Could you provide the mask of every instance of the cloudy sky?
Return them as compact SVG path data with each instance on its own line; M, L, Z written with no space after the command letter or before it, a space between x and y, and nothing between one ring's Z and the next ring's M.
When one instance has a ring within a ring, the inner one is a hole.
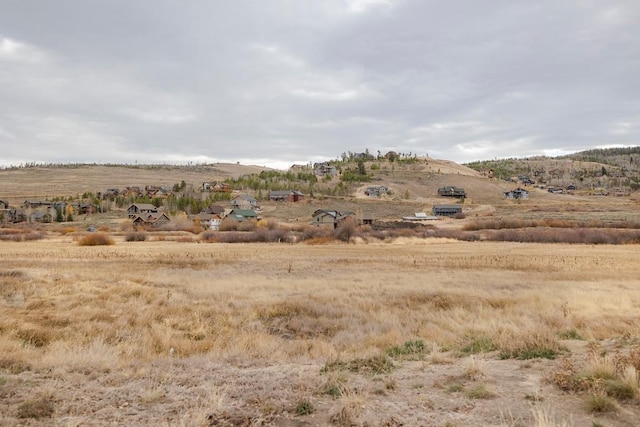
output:
M559 0L312 0L0 0L0 167L28 162L165 163L239 162L285 168L291 165L337 158L344 152L393 150L460 162L544 154L552 156L597 147L640 145L640 0Z

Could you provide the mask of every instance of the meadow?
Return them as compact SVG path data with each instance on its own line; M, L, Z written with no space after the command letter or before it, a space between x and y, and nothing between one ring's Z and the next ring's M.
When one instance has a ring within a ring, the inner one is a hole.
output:
M126 425L201 426L205 425L344 426L634 426L640 418L638 371L640 367L640 250L637 245L520 243L401 237L382 242L350 243L335 241L322 244L249 243L237 244L163 240L129 241L117 234L111 246L81 246L73 235L50 236L36 241L4 241L0 246L0 425Z

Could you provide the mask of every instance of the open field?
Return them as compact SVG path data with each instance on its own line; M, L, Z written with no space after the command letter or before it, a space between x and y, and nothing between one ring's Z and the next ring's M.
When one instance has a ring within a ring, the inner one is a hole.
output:
M29 242L2 242L0 255L0 425L128 425L199 426L203 425L348 426L552 426L634 426L640 418L638 371L640 367L640 248L636 245L584 245L463 242L440 239L399 239L383 244L205 244L164 241L126 242L118 235L113 246L83 247L68 235Z

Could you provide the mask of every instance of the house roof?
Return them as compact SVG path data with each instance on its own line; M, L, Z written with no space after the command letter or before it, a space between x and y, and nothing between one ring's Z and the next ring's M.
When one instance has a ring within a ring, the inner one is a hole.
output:
M210 205L202 210L201 213L210 214L219 214L224 212L225 210L226 209L222 206L216 205Z
M153 204L137 203L132 203L134 204L130 205L128 209L135 206L137 209L142 210L155 210L159 209L154 205Z
M256 212L254 210L250 209L233 209L229 212L229 216L239 216L247 218L256 218L257 216Z
M304 194L296 190L274 190L269 193L271 198L272 197L285 196L292 195L296 195L300 196L304 195Z

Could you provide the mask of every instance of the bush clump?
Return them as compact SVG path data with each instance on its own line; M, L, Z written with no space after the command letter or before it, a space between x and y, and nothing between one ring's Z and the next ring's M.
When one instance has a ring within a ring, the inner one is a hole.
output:
M78 242L78 246L93 246L110 245L114 245L115 243L114 239L106 233L97 232L95 233L88 234L80 238Z
M147 239L147 234L144 232L138 231L134 231L126 234L125 239L125 241L129 242L133 242L146 241Z

